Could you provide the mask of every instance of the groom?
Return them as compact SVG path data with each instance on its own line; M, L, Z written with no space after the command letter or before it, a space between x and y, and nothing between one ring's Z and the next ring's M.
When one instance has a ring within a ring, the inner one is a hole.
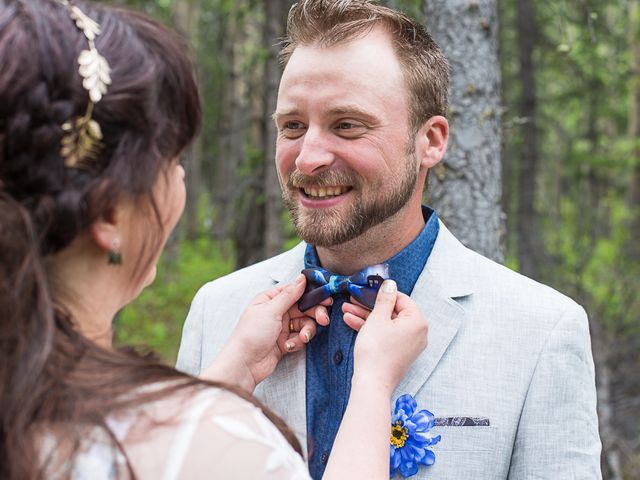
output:
M428 171L441 161L447 147L449 127L446 117L449 66L439 49L422 27L398 12L361 0L302 0L290 11L287 42L281 53L285 66L274 116L278 129L276 164L285 202L302 243L288 252L205 285L195 297L185 327L177 367L198 374L217 354L243 308L257 292L294 278L304 267L320 267L345 276L385 261L399 288L417 301L430 324L428 345L396 390L394 398L408 392L416 397L419 409L427 408L439 418L433 432L443 438L434 448L436 464L420 470L416 478L445 479L583 479L600 478L600 454L593 366L587 319L583 309L567 297L488 260L461 245L431 209L421 205ZM320 328L303 353L286 356L274 374L257 388L256 395L285 419L308 449L311 475L320 479L349 397L355 334L344 322L355 318L343 312L355 311L345 295L337 295L330 310L330 325Z

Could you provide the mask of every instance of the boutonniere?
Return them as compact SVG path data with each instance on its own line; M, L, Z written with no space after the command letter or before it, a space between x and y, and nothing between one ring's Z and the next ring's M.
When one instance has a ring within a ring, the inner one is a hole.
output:
M390 452L390 477L393 478L398 472L406 478L417 474L419 465L433 466L435 459L435 453L428 448L438 443L441 439L441 435L433 436L428 432L434 427L434 414L424 409L416 412L417 402L409 393L397 398L391 421Z

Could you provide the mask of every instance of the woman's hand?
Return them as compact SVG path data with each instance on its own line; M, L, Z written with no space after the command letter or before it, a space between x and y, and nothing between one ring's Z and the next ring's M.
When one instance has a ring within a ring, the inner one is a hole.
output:
M410 297L397 291L397 287L394 281L388 280L383 283L377 297L375 307L368 315L366 322L360 316L360 330L355 344L354 357L354 382L376 383L379 388L384 388L390 396L397 385L406 373L409 367L427 345L428 323L420 311L418 306Z
M370 312L347 307L348 311L358 318L359 331L355 345L354 357L355 362L349 401L337 435L332 450L323 478L388 478L389 470L390 398L395 388L413 361L426 346L428 326L416 303L407 296L398 292L395 282L386 280L378 293L374 309ZM345 315L345 323L350 324L354 319Z
M361 329L371 312L371 310L358 302L351 296L350 301L342 304L343 320L348 326L357 332Z
M306 279L300 274L292 284L281 284L256 296L242 314L227 343L214 362L203 374L204 378L238 384L250 392L259 383L272 373L283 355L301 350L316 334L316 321L322 325L329 323L326 306L329 302L302 313L297 306L297 302L304 291Z

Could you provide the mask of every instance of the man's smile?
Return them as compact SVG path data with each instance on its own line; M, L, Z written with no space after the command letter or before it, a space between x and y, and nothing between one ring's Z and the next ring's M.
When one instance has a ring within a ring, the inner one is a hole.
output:
M339 196L350 191L353 187L345 186L306 186L300 188L300 191L306 196L310 198L319 199L331 198Z

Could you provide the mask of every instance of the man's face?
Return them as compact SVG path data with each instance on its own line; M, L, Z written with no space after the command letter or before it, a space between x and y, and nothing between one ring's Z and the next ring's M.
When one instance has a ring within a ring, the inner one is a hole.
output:
M386 32L376 27L364 37L327 48L312 46L298 46L293 53L282 76L275 115L278 131L276 162L284 200L300 237L309 243L326 247L337 245L353 239L392 216L405 206L415 192L419 164L413 152L413 140L410 136L408 112L408 94L403 81L401 68Z

